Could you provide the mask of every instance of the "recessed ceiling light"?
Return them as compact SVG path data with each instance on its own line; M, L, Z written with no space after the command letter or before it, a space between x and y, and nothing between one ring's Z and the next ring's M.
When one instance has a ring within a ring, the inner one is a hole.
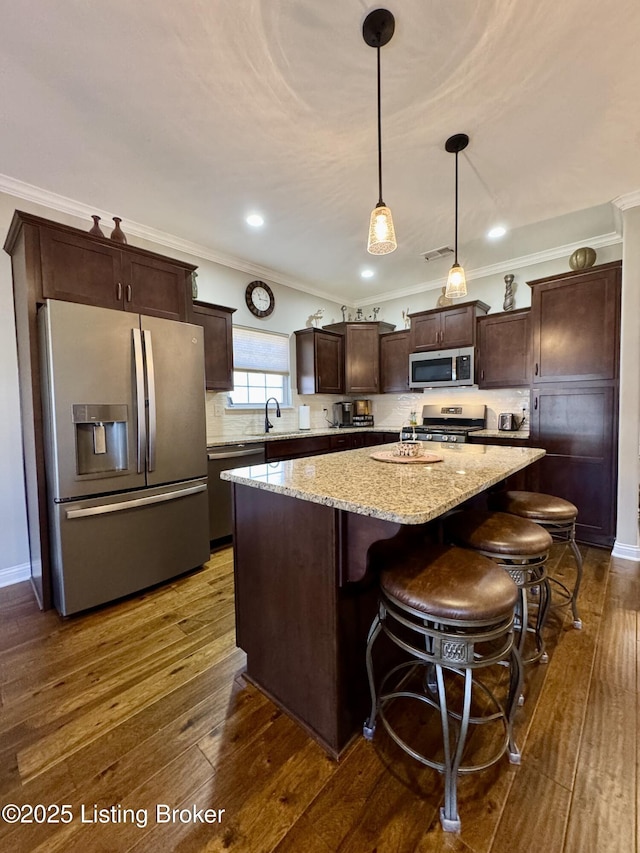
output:
M370 278L374 276L374 271L370 269L363 269L360 274L362 278Z
M490 239L498 239L506 234L506 228L500 225L494 227L488 231L487 236Z
M261 215L257 214L251 214L246 217L246 221L250 226L255 227L261 227L264 223L264 219Z

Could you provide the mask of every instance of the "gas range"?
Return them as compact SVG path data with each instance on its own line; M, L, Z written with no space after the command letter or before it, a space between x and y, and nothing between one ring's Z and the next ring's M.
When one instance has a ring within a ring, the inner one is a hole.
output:
M411 438L414 432L416 440L456 443L467 443L470 432L485 429L486 405L474 404L447 406L428 404L423 407L422 414L422 424L411 427L403 427L402 434L404 438Z

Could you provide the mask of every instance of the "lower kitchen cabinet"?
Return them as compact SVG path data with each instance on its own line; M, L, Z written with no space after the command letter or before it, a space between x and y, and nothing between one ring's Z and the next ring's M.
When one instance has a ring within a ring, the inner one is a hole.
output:
M374 446L399 440L397 432L372 432L363 430L359 432L344 432L337 430L334 434L266 441L266 462L300 458L332 452Z
M558 385L533 389L531 412L531 445L546 449L547 455L530 467L529 482L532 490L555 495L571 501L578 509L576 533L578 540L609 547L613 544L615 534L617 475L617 390L615 383L599 384L562 383Z
M266 461L268 462L299 458L306 456L314 455L331 452L331 440L334 436L324 435L287 439L266 441Z
M205 377L206 389L212 391L233 390L233 355L232 332L232 315L235 309L194 301L191 308L190 322L204 327L205 369Z

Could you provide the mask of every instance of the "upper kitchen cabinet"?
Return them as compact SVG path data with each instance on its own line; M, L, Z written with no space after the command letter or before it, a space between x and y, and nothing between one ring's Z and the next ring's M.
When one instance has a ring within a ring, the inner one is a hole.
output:
M311 394L315 393L338 394L344 393L344 338L341 334L310 327L295 332L296 340L296 354L297 388L299 394Z
M478 362L476 372L477 381L480 388L496 388L525 386L529 384L530 374L530 308L521 310L485 315L477 319Z
M532 292L532 380L535 385L550 382L605 380L618 379L618 364L621 262L614 262L586 270L529 282Z
M382 333L394 331L395 326L391 324L378 321L374 322L351 322L332 324L322 328L326 331L333 331L344 335L345 345L344 359L345 369L345 383L344 392L348 394L375 394L380 393L380 337Z
M232 315L235 309L210 304L198 301L194 301L191 308L190 322L200 325L204 328L205 374L206 389L212 391L233 390L233 353L232 330Z
M409 391L409 374L410 330L401 330L400 331L383 334L379 338L380 351L381 393L395 393Z
M490 310L490 306L479 300L461 304L454 307L438 308L410 314L411 324L410 351L414 351L474 346L476 342L476 318L484 315Z
M29 229L29 239L34 252L28 259L37 266L37 274L34 280L39 286L38 301L49 298L147 314L164 318L186 321L191 297L191 278L196 266L170 259L152 252L91 235L74 228L16 211L5 246L11 254L14 243L22 238L25 227Z

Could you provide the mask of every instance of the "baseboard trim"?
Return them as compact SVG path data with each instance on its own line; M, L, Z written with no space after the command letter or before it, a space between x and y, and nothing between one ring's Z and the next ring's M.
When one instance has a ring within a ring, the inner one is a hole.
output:
M31 575L31 568L29 563L25 563L17 566L9 567L4 569L0 569L0 587L3 587L29 580Z
M621 543L616 540L612 552L612 556L615 557L636 562L640 562L640 547L636 546L628 545Z

